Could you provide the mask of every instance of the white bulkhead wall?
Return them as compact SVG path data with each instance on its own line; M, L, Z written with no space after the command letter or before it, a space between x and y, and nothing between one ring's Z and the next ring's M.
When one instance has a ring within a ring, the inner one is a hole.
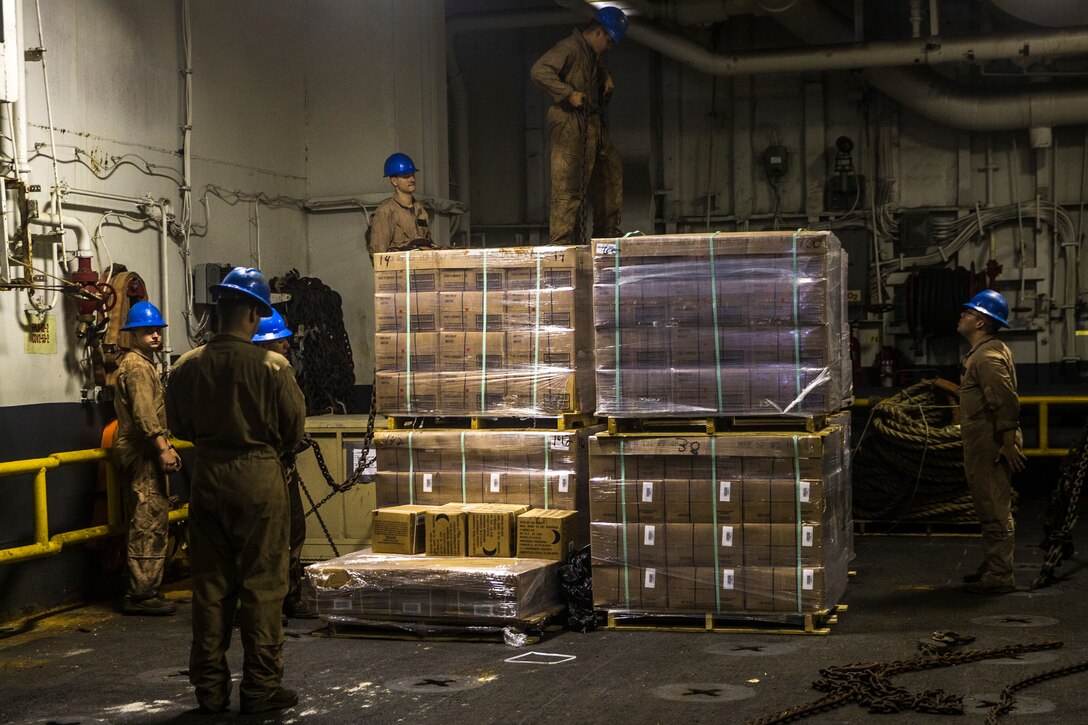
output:
M428 1L266 0L191 0L192 88L192 261L256 265L258 218L260 267L271 277L294 269L323 280L343 295L345 320L352 343L358 384L370 384L372 374L373 284L364 242L365 218L359 211L307 215L302 202L316 196L380 195L389 187L381 176L381 161L394 150L408 151L423 170L419 190L425 195L448 199L443 6ZM88 189L122 196L166 198L180 214L181 127L184 122L182 59L182 3L116 0L82 3L40 0L60 181L73 189ZM78 401L83 381L77 369L82 349L74 334L75 314L71 302L59 298L54 310L58 339L56 355L31 355L24 353L25 293L4 290L0 295L0 406ZM142 274L152 302L162 307L158 230L127 220L131 232L107 223L93 265L98 271L112 259ZM43 188L35 197L44 208L54 183L41 63L26 63L30 182ZM169 321L173 351L189 350L184 321L184 280L178 244L168 243ZM139 217L135 204L97 200L71 195L63 214L78 219L93 233L104 206ZM273 206L207 194L210 222L201 200L209 186L286 199L289 203ZM24 0L26 47L38 46L35 0ZM35 250L35 266L47 270L52 264L44 244ZM163 167L158 176L140 172L145 162Z

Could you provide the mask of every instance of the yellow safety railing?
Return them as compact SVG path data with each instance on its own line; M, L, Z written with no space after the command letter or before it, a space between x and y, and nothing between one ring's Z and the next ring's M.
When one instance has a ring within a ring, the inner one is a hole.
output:
M0 462L0 478L22 475L33 474L34 516L34 543L0 550L0 564L13 563L58 554L64 546L122 534L127 531L118 479L114 466L108 459L108 449L99 448L85 450L57 453L42 458ZM100 462L106 461L107 524L50 535L48 521L47 472L66 465ZM171 522L187 519L189 506L185 505L179 509L170 511L169 518ZM179 451L193 447L191 443L176 440L172 442Z
M1088 408L1088 396L1024 396L1020 398L1022 420L1024 408L1035 406L1038 410L1038 446L1034 448L1027 448L1022 451L1027 457L1064 457L1069 453L1069 448L1051 448L1049 444L1049 417L1052 406L1083 406ZM854 407L867 407L876 403L878 399L859 398L854 401Z

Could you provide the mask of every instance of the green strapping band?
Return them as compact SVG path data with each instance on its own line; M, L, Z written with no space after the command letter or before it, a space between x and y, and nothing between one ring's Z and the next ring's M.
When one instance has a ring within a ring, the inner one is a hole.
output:
M719 413L723 413L723 395L721 373L720 350L720 333L718 325L718 312L716 290L716 282L714 248L714 234L709 237L710 269L710 276L713 322L713 329L715 348L717 395L717 408Z
M488 282L487 259L488 250L484 248L482 257L483 279L483 294L482 298L483 314L482 354L481 367L481 413L486 413L486 378L487 356L487 341L488 327L487 323L488 305L487 295L488 289Z
M627 524L625 492L626 488L625 459L625 442L621 438L619 451L620 453L620 488L622 527L621 530L621 535L623 542L622 551L623 549L624 566L623 570L625 601L625 608L630 608L630 595L628 577L628 547Z
M408 434L409 467L409 503L414 505L414 457L412 443L413 433L411 430Z
M796 393L796 398L800 397L802 388L801 383L800 351L799 334L799 288L797 245L797 238L802 230L798 229L792 236L792 250L793 314L795 361ZM797 405L799 413L800 404Z
M534 326L533 358L532 379L532 407L535 411L537 407L538 383L539 356L541 289L541 272L542 264L540 252L538 248L536 255L536 312Z
M465 433L463 430L460 435L461 470L462 503L467 503L466 486L466 467L465 444Z
M544 474L544 508L549 509L549 498L548 481L550 473L550 462L549 441L549 437L546 432L544 435L544 459L545 463Z
M614 269L615 277L614 281L615 335L614 347L615 355L615 402L614 409L619 409L621 404L621 387L620 380L621 370L620 361L621 357L620 348L621 335L620 330L620 275L619 242L615 246L615 262Z
M800 490L801 486L800 475L798 437L792 436L794 459L795 483L795 511L797 523L796 528L797 553L796 580L796 590L797 612L799 615L802 610L802 551L802 523L800 513Z
M405 258L406 305L405 303L406 317L406 369L407 369L405 390L406 392L406 408L407 412L411 413L411 381L412 377L411 368L411 301L412 303L410 284L410 252L405 251Z
M711 466L712 470L711 485L712 516L714 528L714 568L716 611L721 612L721 586L719 582L719 557L718 550L720 545L718 528L717 505L719 498L717 491L716 456L716 438L711 436Z

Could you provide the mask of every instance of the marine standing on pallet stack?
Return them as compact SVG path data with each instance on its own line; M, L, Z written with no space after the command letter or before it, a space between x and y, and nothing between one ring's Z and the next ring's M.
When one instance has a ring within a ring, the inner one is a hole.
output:
M596 19L559 42L536 61L530 73L533 82L550 96L553 102L546 115L551 145L551 190L549 232L550 243L558 245L587 243L584 235L587 192L593 211L593 237L619 237L622 205L622 163L605 125L603 115L604 108L614 89L612 78L600 58L611 46L620 42L628 26L628 17L619 8L605 7L595 10Z
M960 389L960 422L963 441L965 474L982 528L985 557L977 572L964 576L965 590L989 595L1015 591L1013 568L1014 524L1011 508L1011 474L1023 470L1026 459L1022 453L1022 437L1019 426L1019 402L1015 367L1010 349L995 336L999 327L1007 327L1008 305L1003 296L993 290L983 290L965 304L957 325L957 332L969 342L971 348L962 361Z
M282 457L293 453L304 438L305 401L286 358L250 343L262 316L271 315L269 283L258 269L237 267L210 290L217 297L218 333L206 344L180 357L167 388L168 421L177 435L194 443L196 451L190 506L191 555L193 574L193 636L189 673L202 713L222 713L229 709L231 682L226 653L231 641L231 620L239 603L244 657L240 696L243 715L293 707L298 693L280 686L283 674L281 609L288 589L288 497Z
M160 596L159 587L162 581L167 549L169 501L167 474L181 469L181 459L169 441L162 383L153 356L162 349L161 329L167 326L156 306L144 301L131 306L123 331L131 332L134 347L124 354L119 365L115 388L114 404L118 420L118 427L112 455L122 477L129 527L127 539L127 585L121 612L132 615L172 615L177 607Z

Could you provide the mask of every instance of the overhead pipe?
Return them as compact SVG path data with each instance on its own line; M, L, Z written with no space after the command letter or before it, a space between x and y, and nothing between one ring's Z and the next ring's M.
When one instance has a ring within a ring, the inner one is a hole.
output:
M1088 28L1080 28L1028 33L1006 33L977 37L943 38L936 42L920 39L827 45L805 48L750 51L734 54L721 54L656 26L636 21L631 23L627 37L708 75L725 76L754 74L791 73L862 69L878 67L931 65L943 63L1036 56L1057 56L1083 53L1088 44Z

